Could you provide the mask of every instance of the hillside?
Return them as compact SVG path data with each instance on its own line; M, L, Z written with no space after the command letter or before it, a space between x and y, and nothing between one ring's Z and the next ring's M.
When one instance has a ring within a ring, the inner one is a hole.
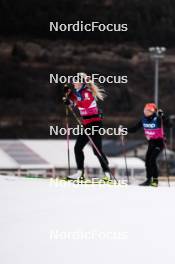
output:
M59 121L63 125L65 112L61 99L63 95L61 84L49 84L49 74L54 73L71 75L77 72L82 71L89 73L98 73L104 75L128 75L128 84L105 84L103 85L108 95L105 101L101 106L106 116L105 125L112 125L117 122L129 123L140 117L143 106L146 102L153 100L154 86L154 64L150 59L149 55L146 49L134 44L121 44L107 43L99 44L90 42L86 44L74 41L58 41L40 40L36 39L32 41L13 39L1 40L0 47L0 80L1 86L0 93L0 97L1 137L48 137L48 124L54 124ZM168 113L172 114L174 111L173 101L175 100L175 79L174 75L175 59L175 49L169 49L165 59L161 62L160 69L160 106ZM15 133L13 128L16 128Z

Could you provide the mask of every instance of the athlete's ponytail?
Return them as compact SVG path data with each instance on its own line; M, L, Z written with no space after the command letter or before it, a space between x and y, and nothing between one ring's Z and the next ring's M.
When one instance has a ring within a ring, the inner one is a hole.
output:
M89 77L86 73L78 73L78 74L83 80L86 84L87 86L91 91L96 100L98 100L98 99L103 101L105 97L106 96L105 91L104 89L98 87Z

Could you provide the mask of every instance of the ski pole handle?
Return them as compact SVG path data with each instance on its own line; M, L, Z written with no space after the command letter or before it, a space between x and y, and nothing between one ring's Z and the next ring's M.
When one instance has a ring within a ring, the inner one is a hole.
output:
M62 99L64 104L68 106L69 104L70 106L70 101L67 97L63 97Z
M72 88L71 84L65 84L64 87L64 92L65 96L67 96L72 92Z

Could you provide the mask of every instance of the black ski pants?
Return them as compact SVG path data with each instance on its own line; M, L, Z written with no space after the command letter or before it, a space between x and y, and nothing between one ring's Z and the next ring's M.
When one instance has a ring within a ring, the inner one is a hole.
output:
M94 154L96 155L99 161L104 172L109 172L108 161L105 155L102 150L102 138L98 131L97 131L93 134L95 135L90 135L90 137L97 148L99 150L97 151L93 145L92 146ZM88 136L84 133L82 135L80 134L77 139L74 149L77 166L78 170L84 170L84 156L83 149L85 146L89 141L89 140ZM94 122L83 127L86 128L92 128L92 126L96 126L98 127L97 130L99 130L102 126L102 122L98 121L99 122ZM98 152L99 151L101 155L100 156Z
M145 164L146 162L146 167L147 179L149 180L153 179L151 178L157 179L159 174L158 175L157 159L159 155L162 151L164 148L164 141L162 140L150 140L148 143L148 149L146 155L146 159Z

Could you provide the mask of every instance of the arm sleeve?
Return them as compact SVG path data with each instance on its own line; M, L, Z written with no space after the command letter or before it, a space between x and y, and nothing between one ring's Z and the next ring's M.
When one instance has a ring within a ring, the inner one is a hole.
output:
M136 125L130 128L128 128L128 133L133 133L137 132L141 127L142 129L142 121L140 120Z

